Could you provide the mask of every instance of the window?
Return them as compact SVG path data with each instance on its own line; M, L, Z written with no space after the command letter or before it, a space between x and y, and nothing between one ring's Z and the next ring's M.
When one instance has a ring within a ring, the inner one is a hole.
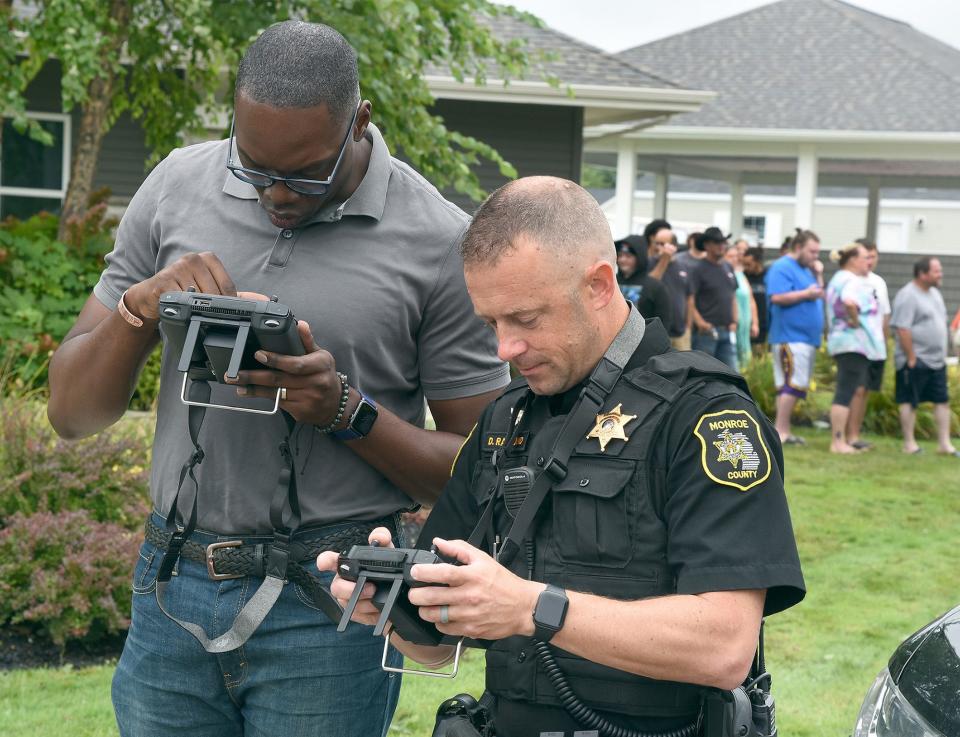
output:
M20 218L28 217L42 210L59 211L66 189L69 176L70 156L70 116L61 114L32 113L28 116L38 121L41 127L53 136L53 145L46 146L17 131L10 120L3 120L2 150L0 148L0 219L13 215Z
M752 236L753 243L762 243L765 241L766 229L766 216L745 215L743 219L743 231L746 236Z

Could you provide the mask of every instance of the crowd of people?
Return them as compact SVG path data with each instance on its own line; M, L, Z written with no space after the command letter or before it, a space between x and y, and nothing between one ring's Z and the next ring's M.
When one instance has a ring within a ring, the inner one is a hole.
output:
M878 245L863 237L828 254L838 269L826 284L819 236L811 230L799 229L782 243L780 257L767 265L763 249L741 238L730 244L730 236L715 226L690 234L682 248L668 220L655 219L639 234L616 241L621 291L647 317L659 317L677 350L699 350L742 372L754 357L770 351L777 394L775 426L783 444L803 445L805 440L792 432L791 415L798 401L805 399L811 384L817 351L823 343L836 365L836 387L830 411L831 451L842 454L860 453L873 447L861 434L869 393L881 389L890 338L894 339L895 389L906 454L922 453L914 434L917 405L933 402L939 452L960 457L951 442L946 366L950 332L960 334L960 310L950 326L940 289L943 272L940 260L925 255L914 263L913 279L899 290L891 306L887 284L877 272Z

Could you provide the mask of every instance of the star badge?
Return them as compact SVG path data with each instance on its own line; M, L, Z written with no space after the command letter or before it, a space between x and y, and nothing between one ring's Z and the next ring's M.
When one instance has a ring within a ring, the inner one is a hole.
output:
M602 414L598 414L596 424L586 437L599 439L601 452L605 452L606 445L613 439L628 440L624 432L624 427L638 416L635 415L626 415L621 412L622 402L609 412Z
M742 433L736 433L732 434L729 430L725 429L719 435L720 440L712 442L719 452L717 462L729 461L736 468L739 462L745 458L744 449L744 444L745 438Z

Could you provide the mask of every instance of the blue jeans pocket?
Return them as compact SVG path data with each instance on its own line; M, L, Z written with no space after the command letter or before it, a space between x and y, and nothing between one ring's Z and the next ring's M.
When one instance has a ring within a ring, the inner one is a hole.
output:
M145 542L141 547L134 572L132 589L134 594L150 594L156 589L156 580L159 563L161 556L158 550Z

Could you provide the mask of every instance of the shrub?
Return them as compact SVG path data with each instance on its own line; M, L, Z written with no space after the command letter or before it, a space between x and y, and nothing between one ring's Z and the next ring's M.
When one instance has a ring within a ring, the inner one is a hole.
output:
M49 356L72 325L103 268L103 257L112 247L116 219L106 216L107 189L92 194L86 215L71 227L67 244L56 239L58 218L48 213L41 213L23 221L10 217L0 224L0 341L6 348L5 354L15 357L9 369L30 387L44 387L46 382L46 365L39 374L33 370L36 361Z
M72 511L58 514L42 513L26 516L18 513L8 520L7 528L0 530L0 624L26 624L61 647L69 640L83 638L89 642L128 628L131 599L130 574L137 557L140 539L138 535L111 523L96 522L86 511Z
M45 417L42 407L31 402L0 398L0 526L4 526L4 519L15 514L54 513L84 509L96 522L112 522L131 530L139 528L149 511L148 488L149 447L143 434L130 431L125 435L114 429L77 442L67 442L57 438Z

